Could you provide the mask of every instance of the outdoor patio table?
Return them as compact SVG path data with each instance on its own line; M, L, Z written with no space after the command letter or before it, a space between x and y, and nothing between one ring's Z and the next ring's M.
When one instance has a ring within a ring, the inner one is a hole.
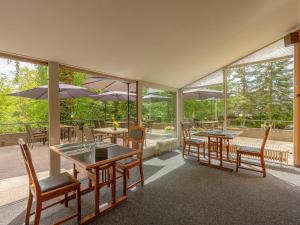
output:
M107 134L111 134L112 136L112 143L116 144L117 142L117 136L119 135L123 135L123 139L125 139L125 136L127 132L128 134L128 129L126 128L117 128L115 131L112 127L109 127L105 128L100 128L92 129L95 131L101 133Z
M68 137L68 141L71 142L71 130L74 129L74 126L70 125L60 124L61 134L61 139L65 138L63 136L64 132L62 132L66 129L67 129ZM48 126L46 126L42 127L46 130L48 129Z
M71 142L71 130L74 129L74 126L70 125L60 124L61 134L62 134L62 138L64 138L63 135L64 134L63 130L66 129L67 129L68 137L68 141Z
M87 142L80 143L64 144L49 147L52 151L70 160L74 163L74 176L77 177L78 171L86 175L92 181L87 188L81 190L82 194L94 190L94 212L91 214L83 217L80 224L86 224L111 209L119 205L127 199L126 192L117 198L116 195L116 179L120 177L116 177L116 162L120 161L123 163L129 162L131 157L135 157L142 152L140 151L133 151L132 149L121 146L115 144L111 144L98 141L85 141ZM100 188L104 186L109 186L111 189L111 202L100 205ZM123 181L123 188L126 188L126 182ZM122 177L126 180L126 175Z
M223 166L223 140L227 140L228 142L233 139L238 135L241 133L237 132L229 131L217 130L209 130L205 131L198 131L194 133L192 135L206 137L208 138L208 160L207 162L202 160L201 159L200 164L205 165L212 167L229 171L233 171L234 170ZM211 161L211 153L210 155L211 149L211 138L214 138L217 142L220 148L220 156L219 165L212 164ZM227 146L228 149L226 150L229 150L229 143ZM228 157L226 161L230 161Z

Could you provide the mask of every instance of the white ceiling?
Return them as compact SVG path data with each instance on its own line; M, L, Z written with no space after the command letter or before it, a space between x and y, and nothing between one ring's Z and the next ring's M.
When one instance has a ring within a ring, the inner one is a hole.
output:
M97 71L101 71L122 77L147 81L179 88L261 47L281 37L293 29L300 25L299 0L200 0L64 0L0 0L0 50L58 62Z

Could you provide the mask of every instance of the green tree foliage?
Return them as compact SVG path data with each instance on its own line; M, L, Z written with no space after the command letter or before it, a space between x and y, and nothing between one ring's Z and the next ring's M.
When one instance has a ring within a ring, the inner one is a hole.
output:
M225 68L224 72L227 78L227 83L229 96L227 100L227 116L229 120L237 121L239 125L251 127L260 127L263 123L259 120L272 121L293 121L293 59L284 59L280 60L245 66ZM185 113L185 117L190 119L203 120L206 118L210 120L214 117L214 111L209 109L208 100L197 101L195 100L185 100L184 107ZM223 113L223 104L221 100L217 107L218 113L218 120L220 120L221 110ZM290 124L288 122L276 122L276 127L282 128ZM215 86L210 89L221 90Z

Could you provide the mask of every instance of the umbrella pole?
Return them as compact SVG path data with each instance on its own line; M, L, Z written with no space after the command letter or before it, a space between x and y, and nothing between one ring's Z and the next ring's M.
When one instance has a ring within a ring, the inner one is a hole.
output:
M217 107L218 99L216 99L215 104L215 121L219 120L218 119L218 110L217 112L218 108Z
M128 91L127 96L127 113L128 127L129 129L130 123L130 107L129 103L130 99L129 100L130 96L129 93L130 89L129 85L131 84L127 83L127 93Z
M105 100L104 105L104 113L105 111L104 120L105 124L106 122L106 115L107 111L106 104L107 104Z

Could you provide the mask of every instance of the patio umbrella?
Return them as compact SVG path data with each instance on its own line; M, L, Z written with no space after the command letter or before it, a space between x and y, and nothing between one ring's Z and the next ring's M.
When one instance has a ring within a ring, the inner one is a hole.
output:
M129 101L135 101L136 97L137 96L133 93L131 93L120 91L110 91L95 95L90 95L89 97L96 100L109 101L128 101L129 98Z
M84 97L87 97L95 93L91 92L86 88L67 84L60 83L59 86L59 98L62 99L72 99ZM41 100L48 99L48 85L43 85L45 86L41 86L27 90L19 92L8 94L8 96L26 97L27 98Z
M113 91L120 91L127 92L129 88L130 93L131 92L135 92L136 90L136 88L135 83L131 83L124 81L98 77L88 77L83 85L84 87L98 89L98 90Z
M142 99L143 102L152 103L168 102L171 98L172 97L158 95L154 94L150 94L143 96ZM167 104L168 109L167 110L168 118L170 117L170 113L169 104Z
M222 99L224 95L223 91L214 90L210 89L202 88L194 88L196 89L192 89L183 91L183 98L186 99L206 100L211 100L211 115L212 113L212 102L215 101L215 120L217 120L217 103L218 99ZM228 94L227 94L228 96L230 95Z
M130 116L129 101L135 101L136 97L137 96L133 93L120 91L109 91L100 94L94 95L90 95L89 97L93 99L98 100L104 101L105 107L104 109L105 113L105 122L106 120L106 102L109 101L116 101L114 102L123 101L127 101L128 103L127 111L128 117L128 127L129 125Z
M149 94L142 97L143 102L150 102L154 103L159 102L166 102L170 100L171 98L167 96L162 96L153 94Z
M192 89L183 91L183 97L186 99L194 99L201 100L213 98L215 99L219 99L223 98L224 94L223 91L214 90L210 89L202 88L195 88L197 89Z

